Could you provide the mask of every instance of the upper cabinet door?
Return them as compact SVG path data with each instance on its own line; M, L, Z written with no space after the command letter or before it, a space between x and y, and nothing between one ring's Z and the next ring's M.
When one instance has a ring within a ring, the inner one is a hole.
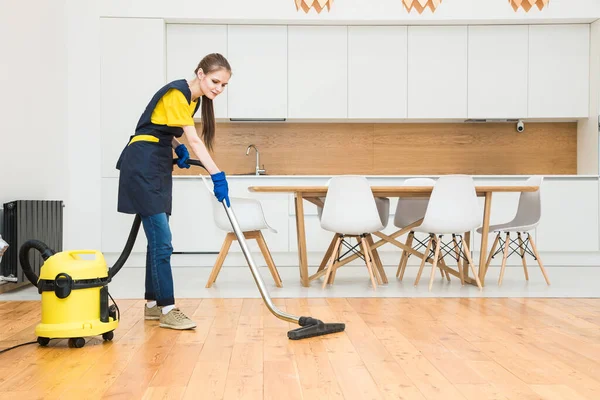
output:
M350 26L348 30L348 118L406 118L407 96L407 27Z
M409 26L408 31L408 118L467 118L467 26Z
M529 117L587 117L589 113L589 51L590 37L589 24L579 25L530 25L529 30L529 98L528 105Z
M130 136L134 134L139 119L152 97L165 83L164 33L165 29L163 21L158 19L118 18L100 18L100 45L101 103L100 118L102 141L102 177L117 177L116 163Z
M347 26L288 26L288 118L347 118Z
M219 53L227 57L227 25L206 25L168 24L166 32L167 52L167 82L179 79L193 79L195 70L202 58L206 55L212 53ZM227 118L227 105L228 89L226 88L213 102L215 118ZM201 117L201 106L195 114L196 119ZM231 66L233 70L235 66Z
M528 26L470 26L468 37L468 114L469 118L527 118L528 46L529 39Z
M233 76L228 87L228 118L287 118L287 26L248 26L230 25L228 29L228 47L229 61L233 70Z

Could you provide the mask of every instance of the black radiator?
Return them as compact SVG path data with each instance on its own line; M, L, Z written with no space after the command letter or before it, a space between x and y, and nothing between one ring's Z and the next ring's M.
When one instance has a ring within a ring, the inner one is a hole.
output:
M10 245L2 258L0 266L1 275L8 276L12 275L18 278L19 283L27 281L23 273L18 256L19 250L23 243L30 239L40 240L56 252L62 251L63 241L63 201L31 200L17 200L3 204L3 221L2 238ZM29 260L35 274L39 276L40 267L43 261L40 253L36 251L29 251Z

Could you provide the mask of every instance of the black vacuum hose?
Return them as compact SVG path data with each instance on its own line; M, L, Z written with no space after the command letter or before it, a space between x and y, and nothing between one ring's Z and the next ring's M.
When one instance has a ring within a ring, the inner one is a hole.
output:
M19 253L19 259L24 273L27 278L36 288L38 285L39 276L34 272L29 262L28 253L30 249L35 249L39 251L45 261L50 257L56 253L44 243L38 240L29 240L21 246ZM141 217L136 214L131 228L130 233L124 248L120 256L108 273L108 283L116 275L125 263L129 256L135 243L141 222Z
M125 263L129 256L135 243L141 222L141 218L139 214L136 214L131 228L129 236L122 252L115 264L110 269L108 273L108 281L110 282L112 279L120 270Z
M24 273L28 279L33 285L37 287L39 278L37 274L33 270L29 262L28 255L29 250L33 248L39 251L43 257L44 261L50 257L55 254L55 251L49 248L47 245L40 241L36 240L27 240L21 247L19 253L19 259Z

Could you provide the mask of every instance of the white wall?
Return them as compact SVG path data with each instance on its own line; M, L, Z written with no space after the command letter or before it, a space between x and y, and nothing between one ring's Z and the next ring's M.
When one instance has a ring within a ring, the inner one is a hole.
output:
M67 62L65 0L39 1L34 5L29 2L7 1L0 2L0 87L2 91L0 98L0 115L2 122L0 148L0 203L20 199L67 200L69 182L65 179L69 157L67 145Z
M2 59L0 66L0 86L4 94L0 97L0 113L3 123L0 146L0 203L18 199L59 199L65 201L64 248L100 248L101 205L99 99L100 82L99 78L98 31L99 17L96 2L89 0L76 0L21 2L3 0L0 4L0 52Z
M65 215L65 235L64 248L79 249L86 248L101 249L101 179L100 80L99 31L98 2L91 0L66 0L68 21L66 46L68 50L68 102L66 108L68 114L67 141L69 166L66 177L69 187L69 195Z
M486 22L506 22L526 20L530 22L553 20L553 21L590 22L600 17L600 2L596 0L551 0L547 9L542 13L536 8L526 13L521 9L515 13L507 0L444 0L433 15L428 10L419 15L415 10L409 15L402 5L402 0L335 0L331 11L323 10L319 15L312 9L308 15L301 11L297 12L294 0L229 0L225 1L203 0L180 0L176 2L160 0L104 0L100 10L102 16L154 17L163 17L171 20L218 21L236 21L241 23L277 20L281 23L308 23L337 21L341 23L354 22L403 24L409 22L444 23L463 23L475 20Z

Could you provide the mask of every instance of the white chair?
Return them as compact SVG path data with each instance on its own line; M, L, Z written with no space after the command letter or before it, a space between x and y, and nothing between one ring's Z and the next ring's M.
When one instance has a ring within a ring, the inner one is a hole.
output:
M464 278L463 269L460 262L461 257L465 259L472 271L480 291L482 286L474 267L468 246L462 239L462 233L470 231L480 226L481 222L481 217L474 183L472 177L465 175L449 175L440 177L435 184L422 223L413 230L417 232L421 232L429 234L428 244L414 285L418 285L429 252L434 245L434 256L429 286L429 290L431 290L442 244L443 235L452 233L454 248L445 253L449 255L451 251L456 252L461 281L464 285ZM461 238L461 247L456 240L456 236Z
M512 220L506 223L493 225L490 226L489 231L496 233L496 237L494 241L485 266L486 272L493 257L502 251L503 255L502 264L498 284L501 285L505 271L507 258L511 255L518 251L521 258L526 280L529 280L525 255L530 254L538 263L546 283L550 286L550 282L545 269L537 251L534 241L529 232L537 227L541 219L541 186L543 182L543 176L532 176L525 182L525 186L538 186L540 189L534 192L521 192L519 199L516 214ZM499 249L495 252L497 244L500 244ZM511 238L511 234L516 234L516 238ZM523 239L522 235L526 234L527 238ZM476 231L482 233L481 228ZM501 238L504 232L505 238Z
M265 240L262 234L262 230L266 229L274 233L278 232L266 222L262 207L259 201L255 199L246 198L230 197L230 204L235 213L241 231L243 232L246 239L255 239L261 251L277 287L282 287L282 282ZM227 234L207 282L206 288L210 288L216 280L233 241L237 239L223 206L214 196L203 175L202 178L210 193L213 210L214 219L216 226L227 233Z
M401 229L410 225L424 217L430 197L399 198L395 212L394 225ZM428 178L411 178L403 181L403 186L428 186L433 187L435 184L435 180ZM403 249L396 275L402 281L410 253ZM405 245L411 248L414 238L414 229L410 230ZM418 251L421 247L426 247L425 243L417 238L418 244L412 248Z
M348 236L356 237L359 244L353 247L351 250L360 245L373 287L377 287L376 278L379 283L387 281L383 268L373 264L374 256L370 249L371 240L366 239L370 234L383 230L389 217L389 199L384 199L388 202L387 213L378 209L376 200L367 179L361 176L339 176L331 179L329 183L320 222L322 228L336 234L336 241L332 249L327 265L323 285L323 289L327 284L331 275L337 268L335 264L340 261L339 250L343 240Z
M390 206L390 199L383 197L375 197L375 201L384 229L388 225ZM317 273L325 269L331 256L339 234L334 234L326 252L318 268ZM383 266L378 253L377 249L372 249L373 260L377 268L382 271L383 279L383 283L388 283L387 277L383 271ZM338 259L343 245L350 249L354 248L346 239L353 236L345 235L338 249L337 257ZM321 221L323 209L323 206L317 206L317 213L319 221ZM367 242L371 245L374 243L372 235L367 235L366 238ZM335 276L335 268L329 279L329 283L333 283ZM325 200L325 196L318 199L324 204ZM328 186L331 180L330 180L325 184ZM360 245L360 238L357 239Z

